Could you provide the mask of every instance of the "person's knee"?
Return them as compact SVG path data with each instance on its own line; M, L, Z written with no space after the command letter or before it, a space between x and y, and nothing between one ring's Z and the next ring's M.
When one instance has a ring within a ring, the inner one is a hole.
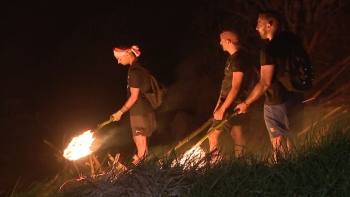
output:
M231 137L235 139L241 139L243 136L243 131L242 126L238 125L234 126L233 126L230 133Z
M272 147L273 146L275 148L277 148L281 146L283 136L277 136L279 137L271 138Z
M136 135L138 136L134 136L134 140L136 144L140 145L147 144L147 140L146 136L142 135Z

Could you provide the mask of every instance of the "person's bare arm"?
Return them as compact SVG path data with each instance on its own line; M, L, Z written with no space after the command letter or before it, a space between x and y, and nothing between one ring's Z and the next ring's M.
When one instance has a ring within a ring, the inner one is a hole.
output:
M130 96L127 100L126 102L121 109L112 115L112 116L114 119L114 121L119 121L121 118L122 114L129 110L134 103L135 103L138 98L140 90L141 89L137 88L130 87L130 91L131 95Z
M244 102L237 105L236 109L240 109L239 113L245 113L247 110L250 104L257 100L259 97L263 95L265 91L269 88L271 84L274 71L275 68L274 65L263 65L265 66L261 66L261 74L260 81L257 83L248 97Z
M221 91L220 94L218 98L217 103L214 109L213 114L214 114L218 107L221 100Z
M130 91L131 95L130 96L124 105L124 107L131 108L131 106L135 103L138 98L140 92L140 88L136 88L130 87Z
M244 73L242 72L233 72L232 75L232 85L231 89L228 94L225 100L225 101L219 109L215 111L214 116L215 119L218 120L222 120L224 114L227 108L232 104L236 97L240 89L241 84L244 76Z

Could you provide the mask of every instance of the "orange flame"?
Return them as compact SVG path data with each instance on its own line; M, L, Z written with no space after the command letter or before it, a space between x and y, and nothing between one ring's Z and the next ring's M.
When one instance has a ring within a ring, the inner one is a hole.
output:
M76 137L74 137L65 150L63 155L66 159L71 160L77 160L90 154L94 151L91 150L92 143L93 143L95 139L90 129L82 134Z

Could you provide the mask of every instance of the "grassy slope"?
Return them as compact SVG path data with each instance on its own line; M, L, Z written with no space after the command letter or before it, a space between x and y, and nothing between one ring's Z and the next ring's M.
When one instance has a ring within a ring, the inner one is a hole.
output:
M162 166L153 161L149 161L125 172L119 173L109 173L95 178L87 177L79 181L73 179L67 182L58 192L64 181L53 183L40 184L21 194L14 192L13 196L57 196L61 197L86 196L199 196L323 196L350 196L349 180L350 164L349 160L350 142L347 121L339 121L329 126L322 123L322 128L315 128L315 132L309 135L301 146L294 150L293 154L289 153L285 159L280 159L278 164L271 164L270 154L258 155L248 154L239 160L226 158L214 165L205 165L199 168L194 168L183 170L182 166L171 167L164 162Z

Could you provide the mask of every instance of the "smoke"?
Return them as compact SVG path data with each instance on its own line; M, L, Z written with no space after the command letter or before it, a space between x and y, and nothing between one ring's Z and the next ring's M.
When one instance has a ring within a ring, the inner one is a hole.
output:
M131 134L130 123L126 120L124 118L124 121L116 123L110 123L112 124L106 126L96 133L96 138L93 144L93 145L92 149L95 151L103 149L108 149L112 147L124 147L129 145L133 143L132 132Z

